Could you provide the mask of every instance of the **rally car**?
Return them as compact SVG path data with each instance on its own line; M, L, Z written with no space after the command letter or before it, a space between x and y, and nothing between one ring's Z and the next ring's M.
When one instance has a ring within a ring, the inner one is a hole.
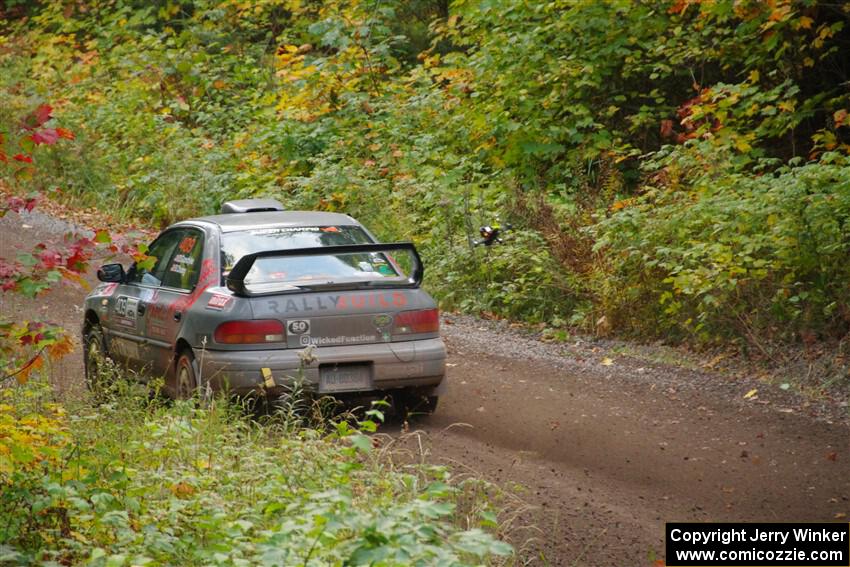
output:
M120 264L106 264L98 270L99 285L85 298L83 336L86 381L93 386L103 373L98 364L106 358L135 371L143 379L164 375L166 393L173 397L187 397L200 390L227 391L236 394L281 395L297 380L305 389L322 394L388 394L425 412L433 411L444 387L446 349L439 335L439 314L434 300L420 287L424 269L415 247L409 243L380 243L365 227L348 215L323 212L287 211L275 200L253 199L224 203L222 214L186 220L168 227L150 244L147 254L156 260L134 264L127 270Z

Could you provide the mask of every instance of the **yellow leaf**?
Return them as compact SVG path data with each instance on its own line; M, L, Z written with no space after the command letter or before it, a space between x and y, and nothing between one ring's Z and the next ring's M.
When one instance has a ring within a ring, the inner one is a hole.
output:
M749 391L744 395L744 399L750 399L756 396L758 392L758 390L757 389L753 389Z
M601 364L604 366L612 366L614 363L612 359L607 357L602 359Z
M195 493L195 489L193 486L183 482L178 483L174 484L169 488L173 494L179 498L184 497L189 497Z
M750 144L743 138L739 138L735 141L735 145L738 150L743 153L747 152L752 149Z
M804 29L810 29L813 23L813 19L807 16L804 16L799 19L798 23L799 27L803 28Z
M752 70L749 74L749 80L751 83L755 83L759 81L760 74L758 70Z

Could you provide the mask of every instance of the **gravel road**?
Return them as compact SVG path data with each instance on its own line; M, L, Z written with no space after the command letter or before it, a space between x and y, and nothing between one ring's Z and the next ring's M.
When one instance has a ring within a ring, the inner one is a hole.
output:
M402 433L397 425L386 428L403 444L417 443L416 452L432 461L450 463L457 475L474 473L510 490L511 538L533 564L635 567L663 557L663 534L665 521L845 521L850 511L850 434L846 407L813 403L761 382L685 367L642 346L627 350L644 354L625 356L622 345L606 342L545 343L504 323L448 315L442 328L449 348L449 390L435 415L412 426L422 431L420 437ZM33 213L0 218L0 256L7 258L39 242L60 240L67 225L53 217ZM67 287L31 302L2 296L0 314L31 319L36 313L76 330L80 324L83 290ZM82 387L80 349L51 370L58 390L72 393ZM744 398L754 388L758 394Z

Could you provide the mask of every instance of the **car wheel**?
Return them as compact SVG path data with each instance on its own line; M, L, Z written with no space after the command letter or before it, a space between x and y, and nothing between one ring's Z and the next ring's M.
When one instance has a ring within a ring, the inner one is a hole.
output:
M184 350L179 355L175 364L174 383L173 392L176 399L187 399L195 395L197 388L197 383L194 364L194 356L190 350Z
M418 415L430 415L435 412L438 404L439 397L432 395L425 395L415 391L413 392L406 392L402 395L403 409L405 418Z
M84 371L85 383L88 389L95 393L101 393L106 385L107 379L106 373L108 368L104 363L108 358L108 353L105 344L102 330L99 325L94 325L85 332L83 339L84 355Z

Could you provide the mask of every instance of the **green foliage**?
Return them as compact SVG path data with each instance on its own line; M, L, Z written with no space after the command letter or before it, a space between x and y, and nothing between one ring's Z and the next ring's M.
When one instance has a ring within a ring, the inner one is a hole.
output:
M709 175L701 174L699 164L689 164L690 189L682 192L663 188L650 188L637 204L600 224L599 244L624 258L615 276L627 301L614 300L625 317L647 316L636 304L652 310L661 304L666 325L686 335L693 332L705 338L727 335L751 336L760 333L787 340L803 332L846 334L850 315L846 285L850 274L845 257L850 235L850 169L847 158L827 153L820 161L799 167L783 167L772 173L756 177L734 171L718 177L714 167ZM680 156L670 155L668 167L682 166ZM704 148L694 155L705 155Z
M850 11L845 5L814 0L764 2L677 0L590 2L571 0L519 3L506 0L415 0L306 3L298 0L164 0L153 5L126 0L87 2L85 7L48 0L7 20L0 59L0 124L11 124L17 111L47 99L64 101L57 111L78 136L74 144L53 148L47 171L68 196L162 224L193 214L214 212L224 198L276 196L289 206L347 212L360 218L384 239L413 238L426 255L429 287L450 307L546 322L568 321L589 328L604 314L617 331L684 339L771 338L805 332L840 336L847 324L832 279L840 273L811 257L830 258L838 237L812 239L805 249L771 241L779 230L752 211L773 210L785 227L811 225L814 232L844 217L831 173L850 151L847 51ZM498 217L519 227L503 249L471 251L468 240ZM742 215L743 201L754 218L746 237L719 243L714 236ZM811 208L779 201L797 199L800 176L811 179L811 192L836 195Z
M75 404L66 415L62 407L49 403L50 386L33 380L26 387L1 391L0 453L0 562L24 565L48 562L110 566L133 565L326 565L330 564L433 565L481 564L512 553L510 546L495 539L486 529L494 514L473 487L456 482L444 467L413 466L398 468L370 452L372 439L343 426L340 433L321 434L318 430L295 428L275 418L260 424L245 417L242 409L220 399L203 408L194 401L165 405L133 385L119 383L105 403L95 406L85 402ZM470 513L481 517L479 525L459 526L459 518Z

